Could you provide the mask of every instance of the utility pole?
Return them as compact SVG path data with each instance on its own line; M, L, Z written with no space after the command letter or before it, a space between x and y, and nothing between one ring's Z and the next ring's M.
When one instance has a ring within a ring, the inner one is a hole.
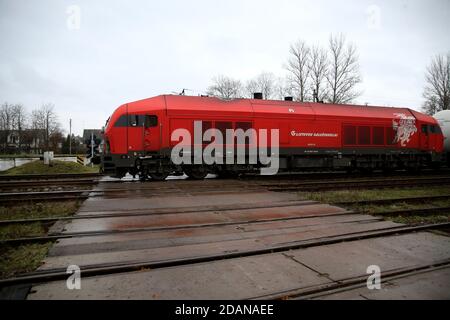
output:
M93 168L92 158L93 160L94 152L94 135L92 131L91 133L91 165Z
M72 119L69 119L69 128L70 126L69 133L69 153L71 156L71 146L72 138L71 133Z

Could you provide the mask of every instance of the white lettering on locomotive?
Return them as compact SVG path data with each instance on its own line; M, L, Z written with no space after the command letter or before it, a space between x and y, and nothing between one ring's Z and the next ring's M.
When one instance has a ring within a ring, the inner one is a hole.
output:
M334 133L318 132L298 132L294 130L291 131L291 136L296 137L334 137L332 138L338 137L338 133Z
M179 142L171 149L171 158L173 163L177 165L186 164L205 164L209 165L216 164L223 164L225 158L226 164L254 164L261 163L264 167L261 168L261 175L273 175L277 173L279 168L279 129L270 129L270 144L267 129L262 129L256 130L252 128L246 130L240 129L226 129L224 138L221 131L215 128L211 128L202 133L202 121L194 121L194 145L191 144L192 139L190 131L183 128L179 128L173 131L171 135L171 141L175 141ZM203 147L205 141L207 145ZM235 152L236 145L241 147L236 148Z
M406 143L408 143L413 135L417 132L417 128L415 124L415 117L411 116L407 116L406 114L402 113L394 113L395 118L392 120L393 128L396 132L393 143L397 143L400 142L401 146L406 146Z

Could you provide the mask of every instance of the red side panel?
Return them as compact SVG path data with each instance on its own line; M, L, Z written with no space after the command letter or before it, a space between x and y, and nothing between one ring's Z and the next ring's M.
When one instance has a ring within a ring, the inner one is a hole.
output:
M166 95L129 103L127 111L125 105L118 108L112 116L107 128L107 135L113 137L111 147L113 153L125 153L129 150L142 150L142 141L150 146L149 150L157 150L175 145L169 141L173 130L180 128L188 129L193 137L193 122L197 120L207 121L214 126L224 124L234 127L240 122L251 122L254 129L279 129L280 147L301 148L378 148L382 147L423 149L438 151L442 151L442 133L425 139L421 132L421 125L438 124L433 118L418 112L405 108L398 108L294 102L246 99L224 100L215 98ZM158 127L153 127L143 139L142 130L137 132L138 128L131 128L129 132L136 131L131 138L124 128L116 128L111 125L125 112L129 114L143 114L158 116Z
M167 105L167 116L172 117L189 116L187 117L199 116L220 118L227 117L235 118L244 117L253 117L253 111L248 99L227 100L223 100L215 98L203 97L194 97L174 96L168 95L170 96L165 96Z

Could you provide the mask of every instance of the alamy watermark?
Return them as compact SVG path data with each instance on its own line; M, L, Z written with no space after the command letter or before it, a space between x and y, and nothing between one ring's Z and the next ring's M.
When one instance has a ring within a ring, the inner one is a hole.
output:
M381 10L379 6L375 5L371 5L367 7L366 12L367 18L366 22L367 24L367 28L371 30L380 30L381 28Z
M370 275L367 280L366 284L368 289L371 290L375 289L380 290L381 288L381 268L377 265L371 265L367 267L366 272L366 273Z
M66 25L67 29L71 31L74 30L79 30L81 27L81 8L77 5L71 5L66 8L66 14L68 15L66 21Z
M171 155L171 160L176 165L202 165L225 164L229 165L238 164L262 165L261 172L262 175L273 175L279 172L279 129L261 129L257 130L250 128L246 130L242 129L225 129L225 137L221 130L214 128L210 128L203 132L203 126L202 121L194 121L194 138L188 129L182 128L178 128L171 133L171 142L179 142L172 148Z
M66 273L71 275L66 279L66 285L69 290L80 290L81 288L81 270L79 266L75 265L71 265L67 267Z

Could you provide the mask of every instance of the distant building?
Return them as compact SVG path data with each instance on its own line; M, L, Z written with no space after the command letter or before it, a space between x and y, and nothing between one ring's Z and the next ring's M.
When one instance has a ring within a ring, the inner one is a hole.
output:
M0 153L7 153L11 154L18 153L29 153L38 154L42 153L45 146L45 130L39 129L26 129L21 131L15 130L0 130Z

